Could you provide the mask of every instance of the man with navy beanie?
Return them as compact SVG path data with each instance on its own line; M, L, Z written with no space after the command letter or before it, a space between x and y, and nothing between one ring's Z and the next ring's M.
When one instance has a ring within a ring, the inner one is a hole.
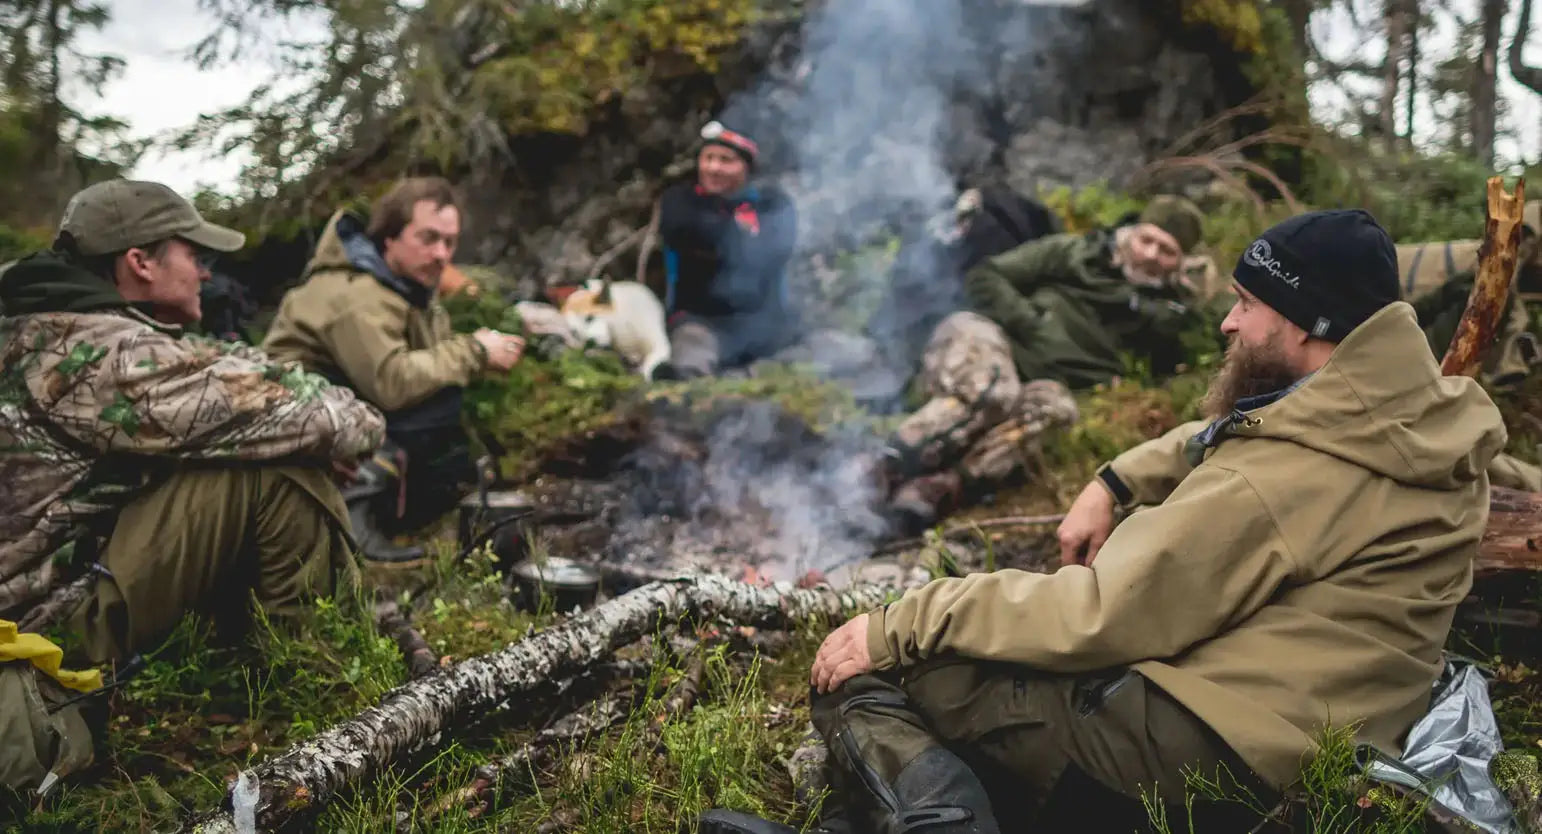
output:
M1221 326L1231 343L1205 403L1211 419L1187 424L1116 457L1082 492L1059 531L1063 566L1052 574L1009 570L939 579L844 624L825 639L812 665L813 722L829 744L833 795L826 803L822 831L897 831L924 818L929 834L1062 830L1045 810L1089 807L1091 782L1126 799L1096 805L1132 815L1098 830L1143 824L1143 799L1183 813L1187 778L1236 779L1266 806L1296 787L1325 727L1341 728L1394 759L1411 726L1426 713L1456 608L1467 594L1488 515L1490 463L1508 439L1498 409L1474 378L1443 376L1409 305L1398 299L1393 243L1364 211L1323 211L1292 218L1264 232L1240 257L1234 273L1237 300ZM701 819L708 834L785 834L793 829L717 810ZM1113 527L1115 502L1135 511Z
M1238 284L1315 338L1336 342L1383 307L1400 298L1395 247L1389 235L1367 211L1357 209L1313 212L1291 218L1269 229L1249 246L1240 259L1233 276Z

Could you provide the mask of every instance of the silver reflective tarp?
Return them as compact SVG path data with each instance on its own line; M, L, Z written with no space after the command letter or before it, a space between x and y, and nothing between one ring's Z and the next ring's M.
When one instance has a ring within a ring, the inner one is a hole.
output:
M1478 668L1470 663L1448 661L1429 712L1410 729L1401 758L1394 760L1367 747L1362 749L1361 764L1369 778L1402 786L1431 798L1433 802L1490 834L1518 834L1511 805L1489 774L1489 763L1504 749L1485 681Z

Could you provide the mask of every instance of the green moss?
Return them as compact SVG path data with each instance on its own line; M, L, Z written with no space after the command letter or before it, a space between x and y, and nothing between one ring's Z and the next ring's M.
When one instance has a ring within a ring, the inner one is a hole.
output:
M1263 10L1257 0L1182 0L1181 12L1184 23L1191 26L1204 26L1213 30L1235 51L1241 53L1259 53L1265 48Z

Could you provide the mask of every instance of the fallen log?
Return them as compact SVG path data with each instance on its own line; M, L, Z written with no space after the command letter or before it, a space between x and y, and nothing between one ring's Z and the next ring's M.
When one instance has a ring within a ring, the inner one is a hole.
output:
M1494 339L1508 296L1517 261L1524 204L1524 177L1518 181L1513 195L1505 191L1501 177L1488 179L1485 230L1479 253L1479 263L1474 286L1452 341L1442 361L1442 374L1475 377L1481 367L1483 355Z
M262 830L280 830L294 819L316 812L343 789L373 775L438 740L445 731L481 719L545 682L569 676L664 624L687 618L721 618L740 625L786 628L813 618L835 619L850 612L878 606L896 589L878 585L855 586L838 592L829 589L799 590L787 585L756 587L713 576L703 575L647 585L490 654L468 659L435 675L407 683L386 694L381 703L257 766L247 777L259 785L255 813ZM222 808L197 818L185 831L233 834L236 830L228 793Z
M1490 514L1474 567L1479 576L1510 571L1542 571L1542 494L1525 492L1493 486L1490 493Z

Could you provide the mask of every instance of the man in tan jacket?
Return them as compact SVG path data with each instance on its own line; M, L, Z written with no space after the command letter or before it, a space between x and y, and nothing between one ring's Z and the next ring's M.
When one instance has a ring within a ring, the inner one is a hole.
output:
M1426 711L1454 612L1471 585L1473 559L1489 513L1487 465L1507 439L1499 412L1474 379L1442 377L1408 304L1400 302L1392 241L1365 211L1333 211L1299 215L1265 232L1241 258L1234 273L1237 301L1221 327L1232 343L1205 405L1214 420L1197 433L1177 431L1117 457L1082 494L1061 532L1069 563L1050 575L1010 570L937 580L876 611L856 617L826 638L813 665L814 722L830 745L835 788L858 830L903 831L926 819L929 833L1030 830L1044 802L1078 786L1181 803L1187 770L1236 782L1267 802L1295 782L1323 726L1355 726L1358 739L1397 756L1408 728ZM710 811L702 831L782 831L752 818ZM1144 508L1107 534L1113 500ZM1106 534L1094 561L1087 547Z
M343 209L332 217L298 285L285 296L262 346L277 361L300 361L306 369L352 388L384 413L389 446L360 472L360 482L347 492L358 537L366 556L379 561L407 561L423 555L420 549L392 547L375 525L384 520L391 531L411 529L451 509L472 474L467 442L460 420L463 387L486 370L505 371L520 359L525 344L519 337L486 329L459 335L452 333L448 315L435 293L453 255L460 235L461 217L455 191L443 178L405 179L377 201L367 220Z

